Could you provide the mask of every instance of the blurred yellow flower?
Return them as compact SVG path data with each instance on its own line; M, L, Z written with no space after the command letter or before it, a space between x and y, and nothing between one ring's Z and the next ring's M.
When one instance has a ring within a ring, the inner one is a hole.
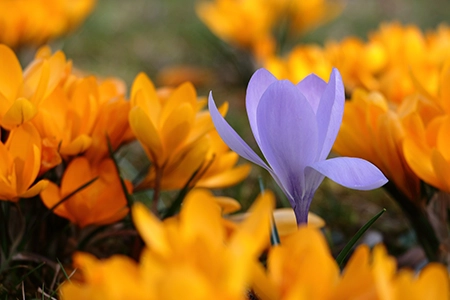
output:
M289 29L289 34L296 36L314 28L319 25L330 20L335 17L341 12L343 5L341 1L315 0L308 1L294 0L270 0L269 2L275 7L277 8L278 20L287 20Z
M198 16L208 27L213 33L223 40L234 45L252 51L259 59L274 53L278 36L276 36L276 31L285 30L285 33L278 33L291 37L295 37L316 26L330 19L339 13L342 7L340 3L324 0L303 1L281 0L224 0L206 1L204 0L199 2L196 9Z
M12 130L5 144L0 143L0 200L7 200L16 202L21 198L27 198L32 197L38 194L47 187L48 180L41 180L33 185L39 172L41 157L41 142L39 134L35 128L30 124L25 124Z
M369 161L376 165L385 175L389 180L394 182L396 187L409 199L418 203L421 201L420 188L420 182L417 176L410 168L406 162L402 149L402 145L405 134L402 125L401 117L398 112L390 107L388 102L384 96L377 92L368 92L358 89L353 92L351 101L346 101L345 106L343 119L341 127L333 148L340 155L347 156L360 157Z
M334 292L334 298L329 299L407 299L448 299L449 295L449 278L445 266L435 263L431 263L422 270L418 276L413 270L403 269L397 272L396 262L394 258L388 255L383 245L376 245L371 254L369 248L365 245L358 247L350 259Z
M275 10L274 11L276 1L268 0L217 0L215 1L201 1L197 6L196 10L199 17L209 28L212 32L225 41L243 48L252 49L253 45L262 39L264 39L271 35L271 31L276 21Z
M422 85L418 87L423 93L415 98L405 101L406 111L405 109L406 116L403 122L406 134L403 144L403 149L406 160L411 169L425 182L445 192L450 192L450 145L448 141L450 132L450 107L449 103L450 91L448 84L450 81L450 59L444 64L439 77L439 86L437 96L428 93Z
M242 180L249 174L250 166L246 165L235 167L238 158L237 154L231 152L216 133L208 111L202 109L206 103L203 99L198 101L195 89L190 83L185 83L173 90L165 89L156 91L151 80L142 73L137 76L133 84L131 94L131 110L129 114L129 120L131 129L144 148L152 164L147 176L137 188L149 188L178 189L183 187L196 170L198 170L197 176L194 181L198 187L223 187L232 185ZM226 111L227 104L221 108L222 113Z
M4 43L13 48L17 48L21 46L39 46L51 40L73 31L87 16L92 10L96 1L94 0L17 0L13 1L7 0L0 0L0 43Z
M450 146L449 142L450 130L450 114L435 118L426 125L417 113L410 116L405 126L408 133L403 144L403 149L406 160L411 169L423 180L427 183L445 192L450 192Z
M375 247L371 255L368 247L364 245L357 248L341 275L337 264L330 253L325 239L318 230L308 227L302 227L279 246L272 248L268 255L267 272L258 266L254 268L254 289L259 299L316 299L320 300L343 299L393 299L449 299L449 281L447 271L443 265L435 264L429 264L416 278L411 270L402 270L397 273L395 260L387 255L385 248L381 244Z
M75 266L83 271L85 279L84 283L66 282L61 289L62 299L122 299L126 298L139 299L245 299L251 276L250 266L256 263L259 255L269 237L269 227L273 203L266 197L254 204L251 215L230 238L226 239L220 210L212 195L200 192L186 198L179 218L172 218L162 222L150 213L142 204L138 203L133 207L133 219L137 229L147 246L142 255L140 264L133 263L129 258L116 256L102 262L97 260L88 254L77 254L74 258Z
M273 56L268 57L264 62L264 67L270 71L273 75L279 79L288 79L294 83L298 83L307 76L313 73L326 81L328 80L333 67L322 48L316 45L302 45L296 47L284 58Z
M127 201L121 186L119 177L113 162L111 159L106 159L95 165L90 163L87 158L82 156L76 158L69 163L63 175L60 187L53 183L49 183L48 188L41 192L42 201L50 209L67 196L76 191L77 192L59 205L54 209L54 213L69 220L80 227L84 227L91 224L100 225L113 223L123 218L128 212ZM83 189L78 191L76 190L96 177L98 179ZM125 181L126 186L129 193L133 190L130 182Z
M437 95L439 88L439 74L443 64L449 57L450 41L450 30L445 26L440 26L437 31L433 31L423 34L417 26L411 25L402 25L397 22L382 23L378 30L369 33L368 42L356 37L346 37L341 42L327 41L323 48L311 45L301 45L296 47L284 57L272 56L267 57L261 64L280 78L285 78L297 83L311 72L321 75L327 73L332 66L338 68L343 78L347 93L351 94L356 88L363 88L370 91L377 91L382 93L391 104L400 105L406 97L414 94L418 91L416 82L419 82L423 90L432 95Z

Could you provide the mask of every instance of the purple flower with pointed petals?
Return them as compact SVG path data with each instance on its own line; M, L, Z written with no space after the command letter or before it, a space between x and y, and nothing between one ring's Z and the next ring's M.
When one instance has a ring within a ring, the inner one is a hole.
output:
M288 198L295 212L298 224L307 222L309 208L314 194L325 176L346 187L361 190L368 190L380 187L388 181L377 167L365 160L357 158L343 157L327 159L339 130L342 120L345 98L342 79L337 69L333 69L328 84L314 74L310 75L296 85L286 80L277 80L271 73L264 69L259 69L252 77L247 88L246 105L249 122L256 141L267 162L260 158L242 139L226 121L218 111L211 92L208 103L210 112L217 131L228 146L244 158L267 169Z

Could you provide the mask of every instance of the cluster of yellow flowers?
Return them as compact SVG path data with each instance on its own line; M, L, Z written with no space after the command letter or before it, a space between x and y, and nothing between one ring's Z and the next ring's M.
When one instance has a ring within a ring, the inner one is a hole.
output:
M145 148L152 165L146 178L138 188L181 189L193 174L200 169L191 186L220 187L231 185L242 180L249 174L250 165L235 166L238 158L220 139L215 131L209 113L202 109L205 103L203 99L198 100L194 87L189 82L173 90L166 89L156 90L150 80L143 74L138 75L132 87L130 102L125 97L126 87L122 81L112 78L103 79L82 75L72 70L72 62L67 60L61 50L53 54L48 47L41 48L34 59L23 71L15 54L9 47L0 44L0 63L3 67L0 71L0 124L3 129L0 158L4 162L1 166L0 199L17 202L21 198L33 197L40 193L43 203L58 215L81 227L91 224L108 224L122 219L128 212L127 202L114 161L110 157L108 141L114 151L121 145L137 138ZM32 184L49 170L62 165L66 166L59 185L44 179ZM134 189L130 181L124 181L128 194Z
M284 33L279 32L278 34L286 34L290 36L296 36L334 16L341 10L341 5L335 2L324 0L302 1L280 0L222 0L208 1L204 0L199 3L197 7L197 13L201 19L209 28L212 32L225 41L236 46L250 50L258 56L263 57L274 52L276 45L277 31L288 31ZM277 28L281 26L286 28Z
M79 253L74 256L75 265L82 273L82 280L67 282L61 288L62 299L206 299L248 299L249 293L254 293L260 299L436 299L449 299L449 284L447 270L439 264L430 264L417 276L410 270L396 271L396 260L388 256L383 246L376 246L371 254L367 246L360 246L354 253L342 274L332 256L320 231L310 227L301 227L280 245L270 248L267 258L267 270L257 260L268 244L270 222L274 201L269 193L260 196L253 206L249 215L230 235L226 235L226 227L216 200L211 194L195 190L185 200L183 208L178 217L161 222L139 203L135 205L132 212L135 225L146 244L139 263L123 256L114 256L106 260L98 260L89 254Z
M41 45L51 40L61 36L73 30L81 24L92 10L95 4L96 0L0 0L0 18L0 42L14 48L26 45Z

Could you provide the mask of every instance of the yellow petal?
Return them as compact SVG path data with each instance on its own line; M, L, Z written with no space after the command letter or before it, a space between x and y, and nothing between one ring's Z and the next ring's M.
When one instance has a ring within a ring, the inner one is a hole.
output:
M221 208L222 214L227 214L232 213L241 209L241 206L239 202L232 198L228 197L215 197L215 200Z
M37 111L36 106L25 98L20 98L14 101L12 105L3 117L1 121L1 125L6 129L10 130L32 119L36 115Z
M169 116L176 108L185 103L193 108L195 107L197 100L196 90L190 82L188 82L183 84L173 91L169 98L165 104L161 112L160 123L162 124L166 122L166 120Z
M212 176L208 176L207 174L201 178L199 180L196 184L197 187L210 188L224 188L232 186L248 177L250 173L251 169L251 164L245 164L233 168L229 170L225 170L219 173Z
M159 167L161 163L158 158L162 157L162 149L161 139L154 125L149 118L149 117L143 109L139 107L135 107L130 110L129 117L129 121L131 129L136 137L152 156L150 158L153 163Z
M184 237L186 242L193 241L199 236L208 241L220 243L223 239L224 233L221 221L221 214L220 209L213 196L209 190L197 189L193 189L186 197L183 202L183 208L180 214L180 227L182 236ZM218 243L216 247L221 246ZM208 223L208 227L204 225Z
M265 300L275 300L280 299L278 292L273 282L266 273L265 269L257 262L252 263L252 276L251 274L252 282L252 289L258 297L258 299Z
M447 270L441 265L433 263L430 263L421 271L418 280L412 283L417 286L420 296L416 299L429 299L444 300L449 299L449 279Z
M164 146L164 150L170 153L176 151L179 146L184 142L191 130L191 128L194 118L194 112L191 106L187 104L182 104L172 111L162 124L161 131L161 136L163 139Z
M171 249L169 241L164 227L160 220L150 213L147 208L143 204L138 202L133 205L132 210L132 215L133 221L140 235L146 244L150 248L157 253L164 256L170 255Z
M257 198L249 211L249 215L242 223L238 232L234 235L230 244L235 246L244 239L252 239L252 246L246 251L256 253L262 250L267 244L269 236L270 223L272 218L272 213L275 201L274 195L270 191L266 191Z

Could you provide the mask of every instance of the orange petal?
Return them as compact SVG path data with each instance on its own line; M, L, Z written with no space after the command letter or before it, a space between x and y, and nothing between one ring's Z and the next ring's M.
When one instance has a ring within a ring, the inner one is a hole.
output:
M49 209L56 205L62 198L61 199L60 189L57 185L52 182L49 182L46 188L42 190L40 195L42 201L45 205ZM75 220L72 216L67 210L64 202L63 204L59 205L54 211L54 213L71 221L71 222L75 222Z
M72 141L67 145L63 147L61 147L60 152L63 155L67 155L71 156L80 154L87 150L90 146L92 142L92 138L84 134L80 134L76 139Z
M10 100L14 100L17 98L19 91L22 86L23 79L21 66L14 52L10 48L5 45L0 44L0 92L6 99Z
M64 197L73 192L79 188L84 184L95 178L95 174L92 172L91 167L88 160L84 157L80 156L81 157L77 157L71 161L64 172L61 184L61 197Z
M47 180L41 180L31 187L25 192L19 195L19 197L24 198L29 198L35 196L40 193L48 187L49 181Z
M409 166L417 176L429 184L438 187L441 185L434 172L431 160L431 149L423 145L417 143L421 143L413 140L407 136L403 142L403 150L405 159Z

